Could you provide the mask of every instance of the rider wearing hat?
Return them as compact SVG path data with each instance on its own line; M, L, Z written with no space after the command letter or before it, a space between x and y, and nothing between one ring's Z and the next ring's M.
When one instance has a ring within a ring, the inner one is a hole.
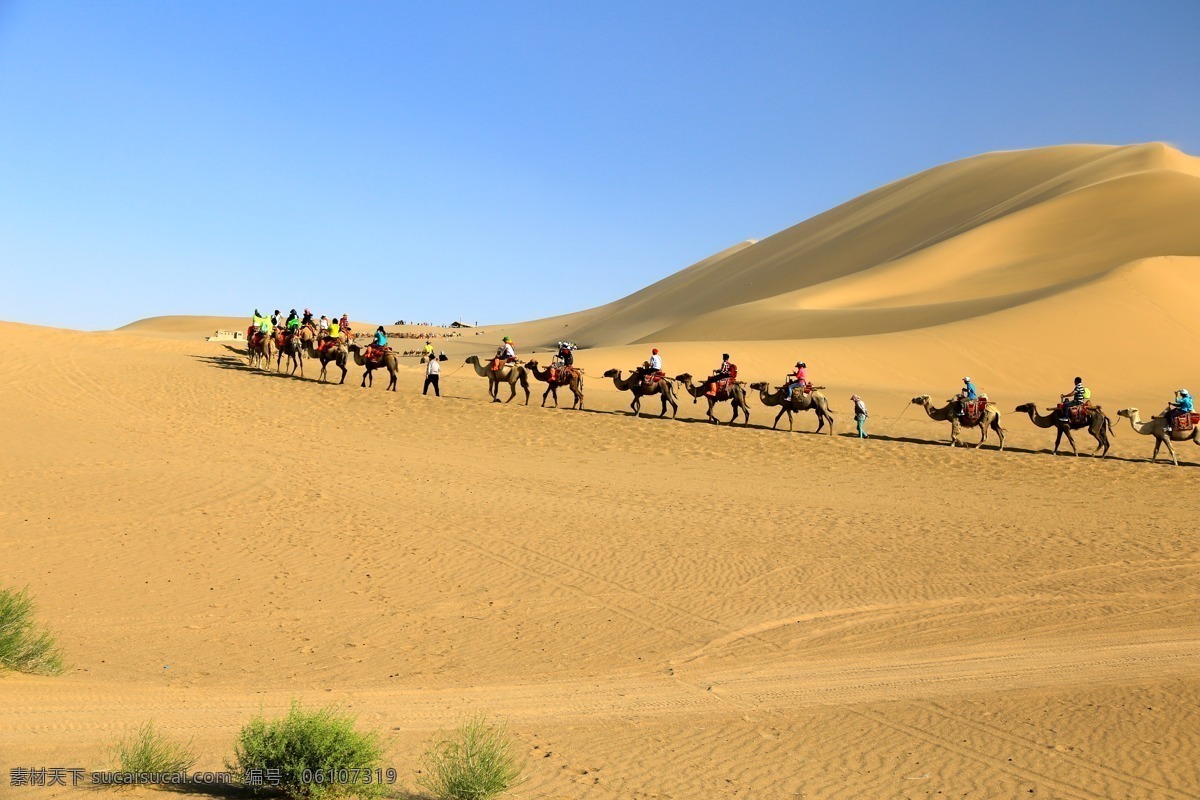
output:
M1174 418L1181 415L1190 413L1194 411L1194 403L1193 398L1187 389L1181 389L1176 392L1174 401L1168 403L1168 410L1166 416L1167 421L1166 432L1170 433L1173 429L1173 422Z
M795 389L799 387L802 391L807 383L807 378L806 363L802 361L797 361L793 372L788 374L785 382L786 394L786 399L791 400Z

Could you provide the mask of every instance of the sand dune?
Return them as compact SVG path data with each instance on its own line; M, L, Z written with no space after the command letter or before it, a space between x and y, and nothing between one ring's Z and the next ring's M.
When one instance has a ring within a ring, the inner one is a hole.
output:
M317 384L311 362L303 379L247 369L239 344L202 341L215 328L242 328L241 318L159 317L97 334L0 323L6 341L31 343L0 362L0 439L5 445L0 481L0 586L29 586L72 665L62 678L0 675L0 753L4 766L105 767L112 738L146 721L195 743L202 769L221 769L240 726L258 711L283 712L292 699L341 704L390 736L387 757L408 787L431 734L480 709L509 719L530 771L514 798L810 798L917 797L1193 798L1200 795L1200 554L1193 511L1200 447L1181 445L1182 468L1145 464L1152 442L1119 425L1111 459L1051 458L1052 435L1011 412L1018 402L1048 403L1082 372L1106 408L1159 408L1175 387L1195 380L1193 310L1200 302L1197 161L1157 144L988 154L899 181L765 240L741 244L615 303L550 319L494 326L444 343L443 398L421 397L422 367L402 358L397 393L360 389L358 367L342 386ZM727 348L748 380L779 380L788 364L804 356L838 412L836 437L771 431L774 414L752 398L749 428L707 425L700 405L683 402L677 421L627 417L627 398L598 375L642 361L651 341L662 345L669 372L705 373ZM491 350L502 331L516 336L521 354L545 357L545 344L566 336L583 342L587 412L541 409L538 383L531 404L491 404L464 356ZM1008 451L948 449L946 429L908 403L914 393L950 394L966 371L1002 405ZM873 407L871 442L848 437L848 395L859 391ZM39 798L78 797L78 790L43 788Z
M761 241L735 246L614 303L592 310L579 320L563 317L562 333L592 347L654 342L824 338L903 331L963 320L1072 290L1079 284L1133 261L1160 256L1200 256L1200 230L1192 223L1200 214L1200 161L1158 143L1123 147L1077 146L989 154L939 167L886 186Z

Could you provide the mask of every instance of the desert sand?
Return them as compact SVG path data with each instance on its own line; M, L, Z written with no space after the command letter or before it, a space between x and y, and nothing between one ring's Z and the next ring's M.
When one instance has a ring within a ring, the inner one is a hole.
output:
M1161 144L1124 147L1079 146L983 155L903 179L760 242L740 244L617 302L547 320L483 326L487 335L444 341L443 398L419 396L423 367L404 359L397 393L358 388L362 370L353 366L344 385L318 385L312 361L303 379L247 369L241 343L203 342L216 328L245 328L245 318L153 318L114 332L75 332L0 322L11 350L0 364L4 468L0 473L0 586L28 586L71 663L61 678L0 674L0 764L108 769L108 743L145 721L196 744L200 769L222 769L239 727L260 710L283 713L291 700L340 704L391 737L387 756L408 789L430 735L476 710L506 719L528 759L528 778L513 798L914 798L921 797L1186 798L1200 796L1200 554L1195 511L1200 447L1178 444L1181 466L1147 463L1153 445L1115 412L1131 405L1156 414L1180 385L1200 389L1195 314L1200 294L1200 161ZM837 436L815 435L812 415L799 416L795 433L770 429L775 414L752 397L749 427L711 426L688 397L676 419L632 418L603 370L636 366L657 345L670 373L706 374L730 351L743 379L779 382L791 363L803 357L837 413ZM537 382L531 403L492 404L464 357L490 354L503 334L543 361L557 338L579 342L587 411L543 409ZM1117 428L1109 459L1049 455L1054 435L1012 411L1021 402L1048 404L1082 374ZM1007 449L950 449L947 430L908 402L916 393L946 399L967 373L1002 407ZM871 440L852 438L851 392L869 402ZM4 788L0 796L77 797L78 790Z

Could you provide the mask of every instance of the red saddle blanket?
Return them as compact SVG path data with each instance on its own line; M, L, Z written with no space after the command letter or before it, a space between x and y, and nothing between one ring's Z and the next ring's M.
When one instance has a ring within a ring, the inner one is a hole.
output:
M1082 405L1075 405L1069 406L1065 409L1066 413L1065 415L1071 425L1085 424L1089 422L1092 408L1090 402L1086 402ZM1063 416L1063 406L1061 403L1058 408L1060 417Z
M393 350L389 347L379 347L375 345L368 345L363 352L363 359L369 361L381 361Z
M733 377L728 377L712 382L705 394L713 398L718 401L729 400L731 395L730 392L734 381Z
M566 383L570 381L572 377L578 374L578 370L574 367L559 367L551 366L549 369L549 382L554 383Z
M648 387L661 382L665 379L665 373L661 371L656 371L654 372L642 374L642 384L647 387Z
M337 349L340 344L340 340L334 339L326 339L321 342L318 348L319 352L323 353L327 353Z
M1191 413L1181 413L1174 416L1171 420L1172 427L1177 431L1186 431L1191 430L1198 424L1200 424L1200 413L1193 412Z
M963 412L964 421L969 424L977 424L983 416L989 403L988 399L981 398L973 400L960 399L960 405Z

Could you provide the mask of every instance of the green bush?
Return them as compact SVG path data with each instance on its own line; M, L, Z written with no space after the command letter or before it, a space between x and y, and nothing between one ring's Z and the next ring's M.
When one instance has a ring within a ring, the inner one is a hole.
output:
M233 761L226 766L244 783L279 790L291 797L326 798L345 796L374 797L386 791L375 770L381 769L382 747L379 735L375 731L361 732L354 729L355 718L332 707L316 710L305 710L298 701L294 701L286 717L269 721L259 714L240 731Z
M503 724L489 724L483 715L477 715L464 721L453 734L439 736L426 754L425 773L421 780L422 787L441 800L489 800L515 786L521 779L523 767L518 758L513 740Z
M148 721L134 733L123 737L113 748L118 771L129 773L173 773L189 771L196 761L190 745L179 745L154 730L152 721Z
M60 675L65 669L60 649L49 632L36 626L32 618L33 602L27 591L0 589L0 667L31 674Z

